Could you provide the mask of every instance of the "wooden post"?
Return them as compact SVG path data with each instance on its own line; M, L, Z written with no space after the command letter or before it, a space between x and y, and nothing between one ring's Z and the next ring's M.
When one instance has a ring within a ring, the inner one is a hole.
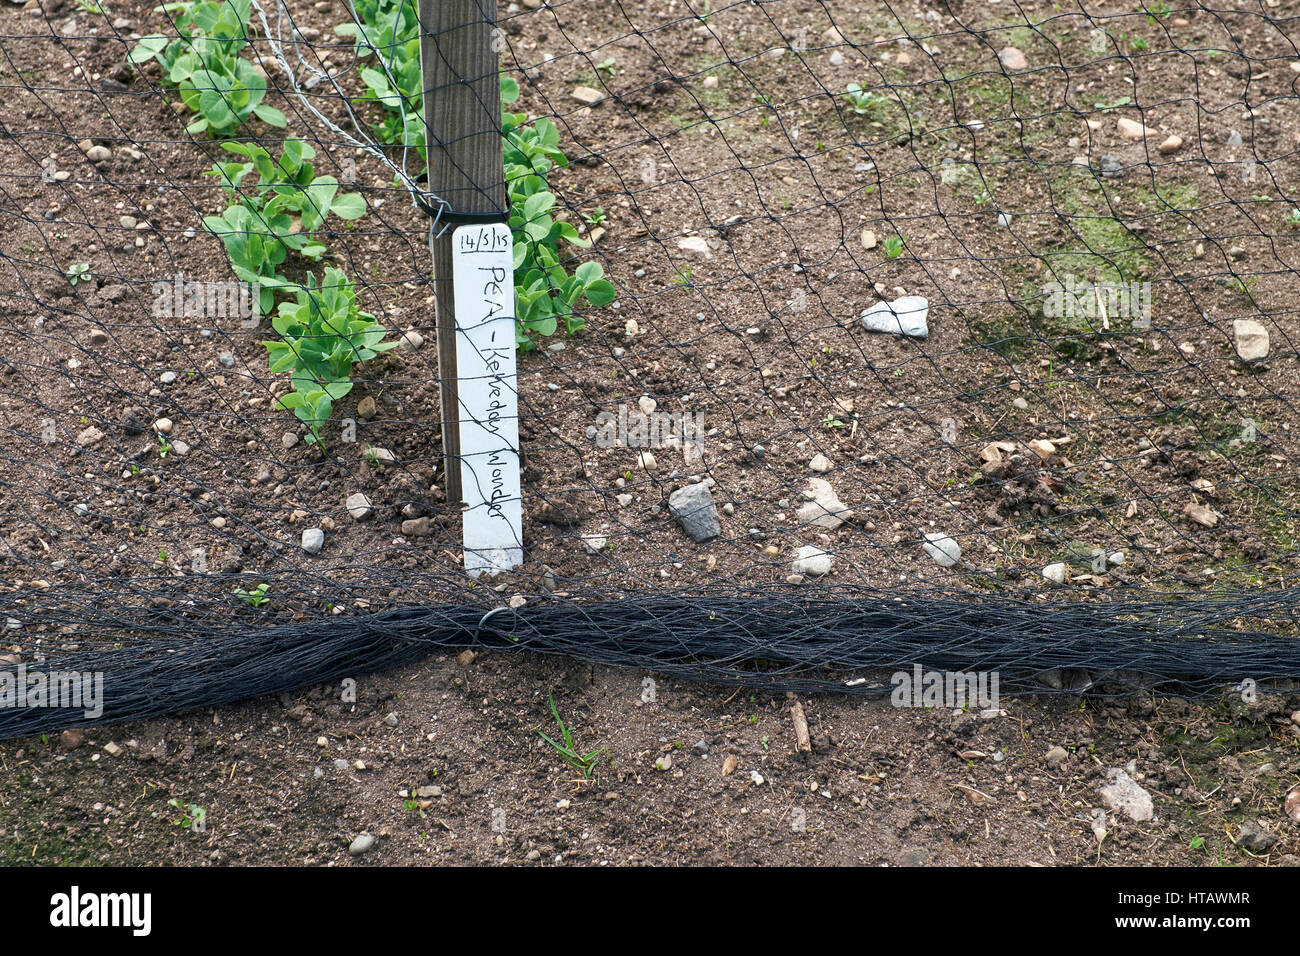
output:
M480 215L502 212L505 204L495 0L418 0L429 191L449 204L456 214ZM453 506L462 502L456 348L456 323L452 282L452 229L457 224L444 216L433 244L433 268L436 304L437 347L447 500Z

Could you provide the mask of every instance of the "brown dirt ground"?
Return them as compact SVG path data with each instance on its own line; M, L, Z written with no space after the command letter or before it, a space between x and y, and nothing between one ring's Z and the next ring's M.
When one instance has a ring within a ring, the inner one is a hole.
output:
M494 585L505 594L609 597L665 585L696 591L785 585L791 548L813 543L836 553L835 583L975 588L1046 597L1038 569L1083 545L1126 551L1126 564L1095 576L1075 567L1067 599L1136 585L1199 593L1284 585L1296 575L1296 285L1300 232L1285 224L1300 134L1295 11L1281 4L1273 19L1197 10L1182 25L1115 7L1107 24L1122 55L1089 53L1087 25L1075 13L1024 3L1036 30L991 9L944 15L792 1L719 6L702 22L679 2L643 10L579 1L506 19L512 65L530 78L520 108L555 117L575 166L554 182L573 219L602 207L608 216L596 253L622 294L561 351L537 350L520 365L529 562ZM1114 714L1076 703L1009 702L1006 717L985 721L830 699L805 701L819 741L811 757L791 755L785 703L663 681L658 705L638 706L641 675L492 655L466 669L442 660L365 681L355 712L324 693L92 733L95 742L137 740L120 758L26 741L0 749L16 785L2 789L6 853L28 859L335 861L362 827L381 835L368 861L555 859L1062 862L1099 858L1086 815L1103 769L1136 760L1157 793L1158 825L1116 825L1099 849L1102 862L1216 862L1240 856L1223 829L1258 814L1281 835L1276 854L1297 851L1279 799L1296 778L1293 698L1250 709L1135 701ZM274 409L260 333L206 320L162 321L150 314L153 281L229 278L219 245L197 227L222 201L204 172L219 150L188 137L150 70L122 72L130 32L155 29L150 3L119 3L99 18L58 0L3 11L4 136L0 140L5 365L0 370L0 452L6 463L0 571L8 614L66 601L182 603L205 594L195 619L216 630L231 625L231 578L191 573L196 549L221 571L292 590L262 616L356 612L397 601L474 600L458 577L458 522L441 498L433 346L375 361L339 415L372 396L379 410L330 461L281 437L297 424ZM378 165L337 144L290 97L270 97L317 146L320 170L355 177L373 212L324 239L385 323L434 335L424 224ZM703 411L710 428L704 463L639 470L634 448L598 449L585 435L597 414L645 395L667 410ZM1105 279L1116 271L1153 281L1153 330L1050 323L1027 301L1054 270ZM555 686L562 710L614 763L595 786L572 787L534 735ZM853 320L863 307L900 289L931 298L931 335L924 343L866 334ZM666 515L663 499L691 473L714 477L724 536L695 546ZM828 479L856 517L833 530L803 526L793 516L815 452L832 460ZM1269 362L1247 368L1232 355L1233 319L1264 320L1274 339ZM1116 118L1136 118L1187 141L1170 156L1118 137ZM921 534L938 528L962 540L965 566L937 570L916 546ZM125 426L165 414L192 451L160 460L153 437ZM200 839L170 823L169 798L208 806L213 827ZM886 97L872 117L847 113L838 93L853 80ZM1019 445L1008 472L982 477L979 450L995 439ZM351 523L342 500L364 489L381 509L376 522ZM907 240L897 260L859 241L862 228ZM326 551L310 559L295 548L302 527L327 527ZM996 55L1008 43L1024 50L1031 69L1007 76ZM403 809L400 789L442 786L429 808ZM611 97L590 109L569 97L574 84L604 85ZM86 137L113 149L111 161L93 167L75 145ZM1037 438L1069 439L1042 465L1023 448ZM5 653L30 656L49 633L17 633ZM710 259L687 260L677 240L693 233L709 242ZM1188 503L1211 504L1221 518L1209 529L1183 515ZM341 16L312 7L297 19L324 34ZM1061 770L1045 771L1041 756L1056 743L1076 750ZM430 514L428 537L401 536L403 517ZM398 464L381 469L364 457L367 444L392 449ZM95 281L71 288L61 272L89 261ZM1090 172L1113 154L1126 169L1113 181ZM493 802L508 812L500 846L490 830ZM770 54L782 36L806 38L805 50ZM608 549L589 555L580 535L608 535ZM375 765L364 772L334 770L334 756ZM340 119L338 98L321 92L315 104ZM716 771L728 751L742 762L726 779ZM807 813L807 833L789 828L795 806ZM1240 441L1243 420L1257 422L1256 441ZM972 804L958 782L993 798ZM665 747L675 769L651 769ZM58 440L36 437L52 417Z
M1087 703L1076 698L1005 700L998 718L828 697L804 698L813 752L796 753L788 700L658 679L653 702L643 702L646 674L519 655L487 654L464 666L449 656L359 681L356 705L340 702L340 687L321 687L276 700L85 732L85 739L11 741L0 745L0 859L7 863L244 865L603 864L1080 865L1297 865L1300 829L1281 808L1284 794L1300 780L1300 726L1287 716L1300 705L1295 693L1199 706L1172 699ZM1136 824L1111 812L1100 844L1091 827L1106 769L1131 764L1155 803L1155 820ZM552 692L579 749L606 751L590 782L564 766L537 731L554 735L546 697ZM1232 840L1245 822L1256 821L1277 840L1267 851L1250 853ZM170 801L206 808L206 831L191 831ZM363 830L378 838L368 854L350 858L348 844ZM1044 755L1058 745L1070 754L1060 766L1049 766Z

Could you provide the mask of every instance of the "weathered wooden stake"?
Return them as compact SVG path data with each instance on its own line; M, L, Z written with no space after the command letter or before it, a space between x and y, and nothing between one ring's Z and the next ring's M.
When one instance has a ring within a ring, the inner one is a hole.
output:
M494 0L419 0L418 14L421 27L421 55L428 168L428 190L447 201L456 214L481 216L505 210L505 188L502 153L496 6ZM433 244L433 261L440 396L447 501L453 505L462 502L456 348L456 323L452 285L452 228L459 223L444 216Z

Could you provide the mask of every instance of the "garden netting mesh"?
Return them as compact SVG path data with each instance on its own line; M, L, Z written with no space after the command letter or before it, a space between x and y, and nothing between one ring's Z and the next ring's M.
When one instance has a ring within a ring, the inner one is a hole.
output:
M500 70L427 89L419 56L436 48L411 1L141 3L37 0L0 9L0 614L4 668L103 674L105 720L147 717L350 677L447 648L525 649L770 690L883 692L896 669L998 670L1004 693L1149 689L1194 694L1297 675L1297 344L1300 289L1300 16L1294 3L775 2L576 0L473 7L472 24L490 24ZM485 83L502 94L501 136L515 245L523 564L493 576L465 574L460 502L448 501L431 244L455 223L462 202L429 186L426 141L452 91ZM25 734L92 720L64 708L1 707L0 735Z

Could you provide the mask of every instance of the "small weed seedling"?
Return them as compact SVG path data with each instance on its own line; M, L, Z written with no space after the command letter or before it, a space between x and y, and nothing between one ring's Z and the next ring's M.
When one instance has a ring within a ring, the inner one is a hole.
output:
M898 259L902 254L906 240L899 236L891 236L884 241L883 246L883 250L887 258L892 259Z
M175 826L182 827L201 832L206 829L206 808L192 803L183 803L178 799L174 798L168 801L168 805L180 811L182 816L172 821Z
M555 740L539 729L539 736L554 748L563 760L571 767L579 772L584 780L590 780L600 760L607 752L606 747L583 754L574 749L570 726L566 725L560 716L552 694L548 694L550 709L559 729L562 743Z
M78 263L70 266L65 275L71 285L75 287L80 283L90 283L94 281L93 277L90 273L90 265L87 263Z
M882 121L886 105L890 102L888 98L865 89L860 84L851 83L846 86L845 92L841 95L850 110L857 115L867 117L873 121Z
M233 591L234 596L253 608L259 608L269 603L271 599L268 595L269 585L265 583L261 583L251 591L241 588L237 588Z

